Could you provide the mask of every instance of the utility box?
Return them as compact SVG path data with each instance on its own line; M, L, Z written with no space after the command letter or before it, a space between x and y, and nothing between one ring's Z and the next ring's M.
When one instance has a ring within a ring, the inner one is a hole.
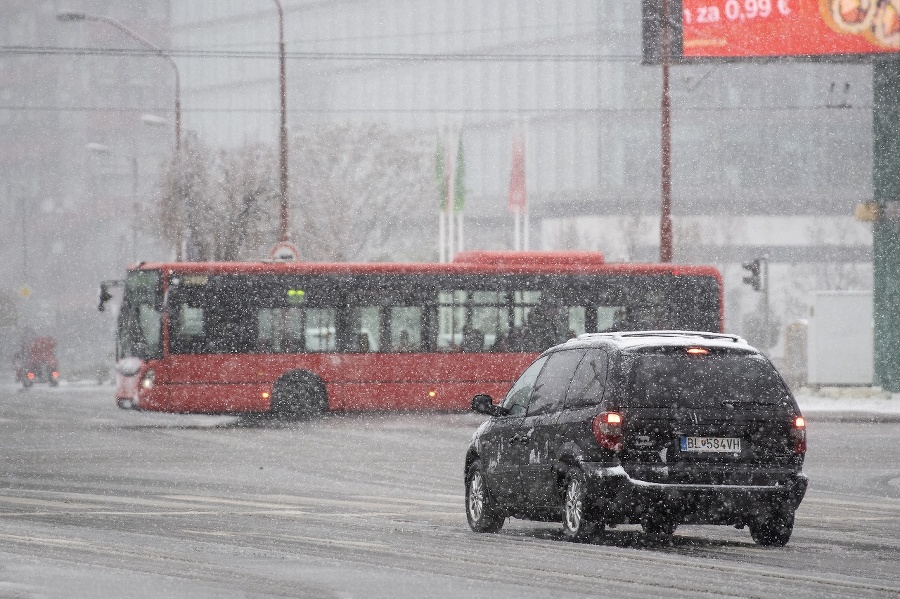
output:
M812 386L840 386L873 385L873 345L874 341L873 298L871 291L815 291L808 326L807 354L808 358L808 384Z

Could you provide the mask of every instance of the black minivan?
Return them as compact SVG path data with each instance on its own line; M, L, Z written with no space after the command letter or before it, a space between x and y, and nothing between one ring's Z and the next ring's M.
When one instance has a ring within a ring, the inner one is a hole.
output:
M802 469L806 448L806 425L794 397L770 361L738 336L702 332L650 331L583 335L546 351L528 367L497 406L487 394L473 397L472 410L492 416L477 429L466 456L464 472L467 519L474 532L499 531L507 517L562 522L565 537L575 540L587 538L618 524L640 524L651 539L667 539L681 523L746 526L756 544L782 547L791 537L795 512L808 488Z

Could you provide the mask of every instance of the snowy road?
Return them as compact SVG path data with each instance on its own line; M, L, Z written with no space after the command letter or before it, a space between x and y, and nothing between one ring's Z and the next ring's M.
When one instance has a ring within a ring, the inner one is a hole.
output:
M478 535L468 531L463 511L461 467L467 443L480 418L470 414L332 416L318 422L251 426L229 417L177 416L123 412L114 408L109 387L35 388L25 393L8 384L0 390L0 597L364 597L368 598L473 597L719 597L900 597L900 418L895 412L870 419L863 413L810 412L807 472L812 482L789 546L777 550L755 547L748 532L718 527L680 527L671 546L647 548L637 527L620 527L592 545L561 541L557 525L513 521L498 535Z

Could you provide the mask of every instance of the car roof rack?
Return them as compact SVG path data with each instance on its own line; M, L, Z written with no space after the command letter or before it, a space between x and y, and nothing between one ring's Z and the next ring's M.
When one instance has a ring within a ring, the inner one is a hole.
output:
M580 335L579 338L595 338L600 337L611 338L621 340L628 338L653 337L684 337L686 336L699 337L712 340L728 340L738 343L746 344L746 340L738 335L700 331L672 330L655 330L653 331L627 331L600 333L588 333Z

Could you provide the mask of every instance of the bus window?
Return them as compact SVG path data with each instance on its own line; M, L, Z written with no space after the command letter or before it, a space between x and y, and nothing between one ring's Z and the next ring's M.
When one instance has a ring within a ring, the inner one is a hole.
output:
M520 332L524 330L529 315L531 311L540 300L541 295L541 291L517 291L513 293L513 326Z
M261 308L257 314L257 351L261 353L296 353L304 350L304 312L302 308L289 307L291 308Z
M390 338L390 351L397 352L417 352L422 350L422 323L423 309L419 306L392 306L388 311Z
M439 292L437 351L452 351L475 352L490 351L500 342L507 337L509 330L509 309L506 294L493 291L475 291L457 290Z
M568 306L568 325L567 338L573 338L585 333L586 331L586 308L583 306Z
M623 306L598 306L596 309L596 332L603 332L628 330L626 323L628 319L627 309Z
M365 353L379 351L380 346L382 326L381 321L381 306L355 306L350 309L348 327L348 350L352 352Z
M557 295L551 292L542 292L539 297L538 301L525 312L523 337L524 341L523 346L525 351L542 351L569 338L570 328L570 310Z
M462 328L465 323L465 313L464 302L467 295L466 291L441 291L438 295L438 316L437 347L438 351L456 351L461 348L462 338Z
M325 352L336 351L336 310L332 308L306 308L305 313L305 350L309 352Z

